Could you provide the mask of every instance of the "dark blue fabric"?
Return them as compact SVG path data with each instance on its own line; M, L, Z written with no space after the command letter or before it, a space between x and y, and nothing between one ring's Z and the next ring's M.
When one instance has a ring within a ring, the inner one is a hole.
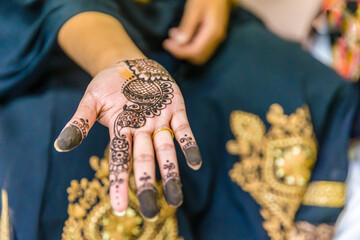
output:
M79 13L89 11L97 11L107 13L116 17L119 17L118 5L112 1L108 0L48 0L44 5L43 1L35 1L30 4L26 4L12 0L1 2L0 13L0 27L2 30L0 40L0 102L27 92L30 88L39 83L39 79L45 76L44 71L46 64L47 58L53 47L60 27L70 18Z
M54 52L48 64L48 73L43 85L39 85L37 90L30 94L18 97L0 106L0 186L8 191L9 203L12 213L12 223L14 228L16 239L59 239L64 221L67 217L67 207L68 203L66 189L72 179L89 178L93 176L93 172L89 166L88 159L93 155L102 156L109 140L107 129L97 124L92 129L88 137L80 147L69 153L59 153L54 150L53 143L58 134L74 113L89 81L90 77L81 70L60 52Z
M167 35L167 31L180 16L184 0L176 0L172 1L160 0L154 1L154 4L148 5L140 4L130 0L115 1L111 0L57 0L37 1L23 1L9 0L1 3L0 14L0 28L2 29L0 41L0 102L20 95L25 93L35 85L39 83L39 79L45 76L44 68L54 45L60 27L70 18L80 13L88 11L96 11L106 13L120 20L135 42L146 54L150 54L155 51L159 51L162 41Z
M52 95L49 93L42 96L31 96L19 99L6 106L1 107L0 114L0 124L1 128L0 141L0 184L8 191L10 206L15 211L13 217L13 225L16 226L15 233L18 239L38 239L38 225L40 218L40 212L42 205L42 198L45 185L48 165L48 159L51 124L51 104L44 106L43 102L50 102ZM28 114L30 109L33 114Z

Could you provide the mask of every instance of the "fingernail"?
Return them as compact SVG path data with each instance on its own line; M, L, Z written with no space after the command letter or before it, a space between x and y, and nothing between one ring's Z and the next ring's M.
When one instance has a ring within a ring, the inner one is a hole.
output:
M178 44L182 45L185 44L188 40L188 36L187 38L186 34L179 32L178 32L172 37Z
M187 35L179 30L178 28L174 28L170 29L168 33L170 38L174 39L176 43L181 45L187 43L188 39Z
M165 195L166 200L169 205L176 208L180 206L182 204L183 200L182 185L179 179L177 178L170 178L166 183L164 187Z
M56 150L61 152L65 151L69 151L77 146L81 143L83 137L81 132L79 128L75 126L71 125L70 125L63 130L55 141L54 146Z
M187 162L193 167L198 166L202 163L202 158L198 147L190 147L186 149L185 150L185 154Z
M126 210L125 210L121 212L116 211L114 210L113 212L116 216L121 217L125 216L126 212Z
M152 222L157 220L157 214L158 214L160 210L157 204L157 192L155 188L151 189L147 189L143 191L138 195L138 199L140 204L140 209L143 216L146 220Z

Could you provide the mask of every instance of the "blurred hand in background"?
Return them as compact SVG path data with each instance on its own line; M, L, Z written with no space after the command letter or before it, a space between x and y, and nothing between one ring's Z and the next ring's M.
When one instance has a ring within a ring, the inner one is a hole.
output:
M233 1L229 0L187 0L185 7L184 13L179 26L169 30L169 38L164 41L163 45L165 49L177 58L185 60L197 65L204 64L213 54L221 42L225 39L231 7Z

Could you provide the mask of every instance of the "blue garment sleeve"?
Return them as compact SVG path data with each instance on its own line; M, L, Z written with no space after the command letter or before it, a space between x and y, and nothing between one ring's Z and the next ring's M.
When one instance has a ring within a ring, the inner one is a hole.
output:
M0 34L0 102L5 101L12 97L22 94L39 81L44 73L44 66L47 57L56 42L57 33L63 24L72 17L80 13L88 11L96 11L108 14L120 19L120 14L118 4L111 0L49 0L43 3L43 1L14 0L2 2L0 10L0 27L2 30Z

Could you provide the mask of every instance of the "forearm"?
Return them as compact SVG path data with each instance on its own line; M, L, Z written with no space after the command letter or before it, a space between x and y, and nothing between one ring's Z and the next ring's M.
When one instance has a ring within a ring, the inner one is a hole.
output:
M102 70L120 61L125 60L141 58L145 57L141 51L136 46L128 35L119 21L111 16L100 12L84 12L73 17L66 22L59 31L58 38L58 42L63 51L79 65L90 74L94 76Z

